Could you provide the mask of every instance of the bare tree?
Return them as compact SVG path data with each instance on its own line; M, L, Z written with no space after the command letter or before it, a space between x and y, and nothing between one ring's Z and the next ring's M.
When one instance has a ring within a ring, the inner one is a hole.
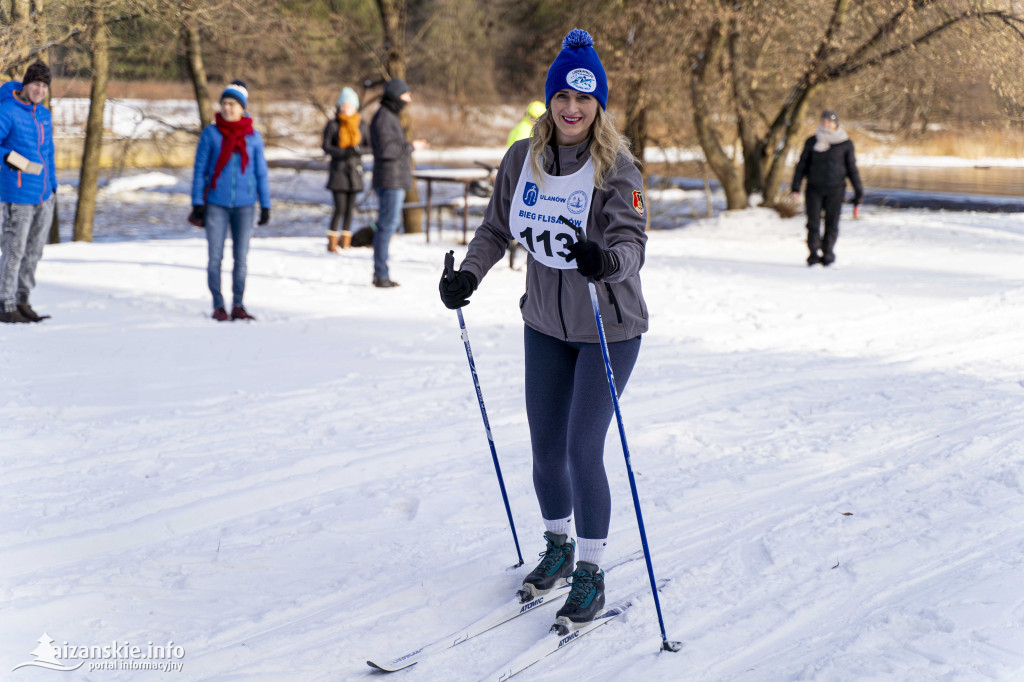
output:
M73 232L73 241L92 241L96 198L98 187L100 157L103 138L103 123L109 68L109 37L106 23L109 7L104 3L97 3L90 10L90 40L92 71L92 81L90 95L90 107L86 125L86 132L80 172L79 189Z
M813 98L825 86L875 68L952 33L954 28L972 32L979 38L1003 29L1022 37L1022 16L1013 5L981 0L782 0L773 3L689 0L686 17L699 29L699 39L691 49L690 60L683 66L689 71L694 125L707 161L723 185L730 208L746 207L750 192L762 192L769 205L776 199L788 156ZM742 162L728 154L725 147L737 138L742 146ZM949 61L938 68L955 68Z
M196 0L188 0L180 4L181 16L181 33L186 51L186 60L198 107L201 129L213 123L213 107L208 88L206 69L203 59L200 11Z

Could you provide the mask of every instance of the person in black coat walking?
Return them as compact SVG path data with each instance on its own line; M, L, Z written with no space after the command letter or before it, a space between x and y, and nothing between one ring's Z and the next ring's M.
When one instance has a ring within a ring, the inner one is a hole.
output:
M371 153L368 130L359 113L359 97L352 88L346 86L338 97L336 116L327 122L323 132L322 150L331 157L328 180L326 188L332 192L334 207L328 232L328 252L338 253L339 242L342 249L349 247L352 239L351 220L356 197L364 188L361 155Z
M845 194L846 181L848 177L854 189L854 214L856 218L863 195L863 188L856 164L853 142L839 125L838 113L827 109L822 115L821 124L814 135L807 139L795 170L791 189L794 200L798 199L802 181L807 178L806 196L808 267L819 263L829 267L835 260L834 248L838 237L838 227L841 207ZM825 213L825 227L823 240L820 228L821 215L823 208Z

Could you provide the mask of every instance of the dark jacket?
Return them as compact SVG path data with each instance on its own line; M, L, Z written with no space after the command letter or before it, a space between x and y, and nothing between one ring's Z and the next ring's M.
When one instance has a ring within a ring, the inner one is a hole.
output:
M333 191L361 192L364 188L363 171L361 155L371 153L369 129L365 121L361 121L359 125L361 140L358 147L340 148L338 144L340 123L336 116L326 123L323 133L322 150L331 157L330 161L329 174L326 188Z
M371 121L370 132L374 163L372 184L374 189L392 189L403 188L408 191L412 187L411 156L414 147L407 139L397 114L383 102Z
M645 260L645 219L635 207L635 202L642 201L643 179L635 165L628 158L620 156L604 190L594 190L587 238L614 252L617 266L597 283L596 288L608 342L630 340L648 331L648 313L642 293L639 272ZM598 343L599 338L586 278L573 269L559 270L536 262L531 254L527 260L526 291L519 304L525 323L536 331L573 342ZM512 237L509 226L509 211L524 165L528 162L529 138L514 143L506 153L497 172L493 195L460 268L471 273L481 282L488 271L503 255ZM589 157L589 140L576 146L558 147L560 175L568 175L580 169ZM551 175L556 172L554 154L549 146L544 153L544 167Z
M806 178L808 187L818 191L832 190L845 184L848 176L854 190L854 203L859 204L863 197L863 187L856 164L853 141L849 140L833 145L827 151L819 152L813 150L816 139L813 135L805 143L799 161L796 166L791 191L799 192L804 178Z

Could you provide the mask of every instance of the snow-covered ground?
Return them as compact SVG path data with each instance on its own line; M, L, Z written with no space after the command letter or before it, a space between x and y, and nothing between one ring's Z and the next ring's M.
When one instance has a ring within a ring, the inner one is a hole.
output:
M515 556L454 313L441 307L436 294L443 254L458 244L400 235L392 244L392 266L399 290L372 289L369 249L326 254L322 237L267 237L258 232L251 249L246 303L259 322L219 324L209 319L204 242L198 237L48 246L33 303L54 318L40 325L0 326L0 677L11 680L371 680L368 657L400 653L479 616L513 591L528 569L507 570ZM669 637L684 642L681 653L659 653L659 631L642 561L608 573L608 599L640 595L637 609L521 675L525 681L1024 680L1024 216L868 209L864 221L844 221L836 267L804 267L801 218L784 221L764 209L728 214L679 230L651 232L643 280L653 318L622 406L657 576L670 581L661 598ZM524 274L499 263L464 311L524 556L540 551L542 527L530 480L529 440L523 405L521 323L517 308ZM551 613L532 615L403 672L402 681L477 680L547 628ZM43 632L59 646L182 646L181 672L11 670L37 658ZM606 450L614 502L609 561L634 553L639 542L618 436L612 428ZM170 223L188 204L174 197L153 221ZM137 220L127 200L120 220Z

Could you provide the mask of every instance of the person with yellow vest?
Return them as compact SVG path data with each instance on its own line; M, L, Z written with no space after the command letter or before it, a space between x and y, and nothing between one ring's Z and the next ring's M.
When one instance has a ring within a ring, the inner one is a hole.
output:
M533 101L528 106L527 111L523 119L511 130L507 139L507 147L510 147L516 141L530 137L534 125L537 120L546 110L545 104L540 101Z

